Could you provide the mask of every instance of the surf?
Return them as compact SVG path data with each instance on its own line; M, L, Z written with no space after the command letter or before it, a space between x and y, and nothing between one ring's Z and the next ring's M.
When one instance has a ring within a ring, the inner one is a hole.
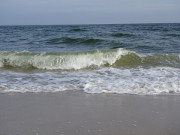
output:
M121 48L117 49L107 50L96 50L87 52L73 53L42 53L20 52L0 52L0 68L5 68L3 69L10 68L31 69L55 70L74 70L87 69L91 70L99 68L107 67L120 68L134 68L141 67L146 68L160 66L164 66L171 67L180 68L180 54L141 54L134 51L129 50Z

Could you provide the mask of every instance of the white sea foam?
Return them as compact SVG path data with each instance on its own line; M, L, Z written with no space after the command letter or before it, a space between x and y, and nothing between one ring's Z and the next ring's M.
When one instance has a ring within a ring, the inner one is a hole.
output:
M109 50L98 50L89 52L73 53L41 53L19 52L0 52L0 67L4 67L4 69L7 67L25 69L30 68L28 69L36 68L34 69L61 70L69 70L90 69L88 68L94 69L94 67L98 68L107 67L117 67L115 68L127 67L131 68L143 66L141 67L158 66L180 67L180 63L179 54L140 54L133 51L128 50L120 48L119 49Z
M71 90L74 91L83 91L87 93L115 93L126 94L124 93L131 94L149 95L158 94L180 94L180 69L176 68L166 67L155 67L157 68L142 69L144 68L125 69L105 68L97 70L84 71L64 72L51 72L29 73L21 73L10 71L4 71L0 72L0 93L15 92L55 92Z
M92 79L86 83L85 92L90 93L103 93L101 92L108 93L120 93L125 94L123 93L134 94L145 94L145 95L168 93L179 93L180 91L180 71L179 69L171 68L161 68L141 69L143 68L135 69L128 69L122 70L110 68L108 69L104 69L104 72L108 74L103 78L99 77L97 81Z

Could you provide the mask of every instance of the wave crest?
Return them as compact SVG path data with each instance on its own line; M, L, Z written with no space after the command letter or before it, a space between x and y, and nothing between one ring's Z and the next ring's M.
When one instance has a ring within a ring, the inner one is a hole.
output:
M108 50L100 51L98 50L89 52L77 53L37 53L37 54L26 52L1 52L0 55L0 59L1 67L11 67L28 68L32 68L30 67L41 69L62 69L60 70L67 69L65 70L73 69L77 70L78 69L87 68L93 66L99 67L104 65L106 64L111 65L115 63L117 59L118 59L123 55L125 55L129 53L129 51L122 49L118 49L116 50Z
M116 49L114 50L98 50L89 52L73 53L41 53L19 52L0 52L0 67L4 67L4 68L8 67L23 68L34 68L38 69L57 70L68 70L89 69L101 67L111 67L120 68L125 67L132 68L141 66L144 67L164 66L175 67L180 68L180 60L179 55L175 54L164 54L144 55L144 56L133 51L122 49Z

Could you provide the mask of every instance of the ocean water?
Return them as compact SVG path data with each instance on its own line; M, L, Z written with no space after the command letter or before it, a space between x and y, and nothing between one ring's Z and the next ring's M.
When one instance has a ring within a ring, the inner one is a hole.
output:
M129 94L149 95L164 94L180 94L180 24L110 24L108 25L64 25L32 26L0 26L0 93L18 92L22 93L27 92L49 92L72 91L82 91L88 93L106 93Z

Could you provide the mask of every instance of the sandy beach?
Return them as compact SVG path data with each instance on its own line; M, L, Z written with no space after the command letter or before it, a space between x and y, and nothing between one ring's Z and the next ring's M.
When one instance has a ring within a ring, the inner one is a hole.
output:
M79 92L62 92L58 93L40 93L36 94L34 93L16 94L0 94L0 135L180 135L180 130L179 126L180 124L180 97L173 95L146 96L134 95L106 94L87 94Z

